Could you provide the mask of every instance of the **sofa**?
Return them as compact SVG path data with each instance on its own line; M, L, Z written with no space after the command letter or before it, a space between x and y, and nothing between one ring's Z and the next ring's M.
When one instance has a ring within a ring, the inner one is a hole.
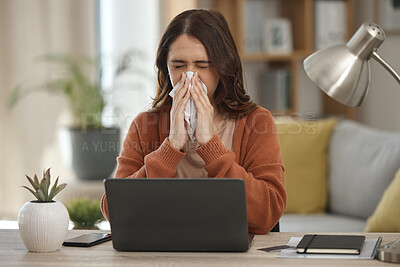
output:
M282 158L285 166L285 185L287 192L287 205L285 213L280 221L280 231L285 232L361 232L365 231L378 232L400 232L400 174L398 170L400 166L400 133L395 133L374 129L354 121L335 118L300 120L285 117L276 119L277 129L281 145Z

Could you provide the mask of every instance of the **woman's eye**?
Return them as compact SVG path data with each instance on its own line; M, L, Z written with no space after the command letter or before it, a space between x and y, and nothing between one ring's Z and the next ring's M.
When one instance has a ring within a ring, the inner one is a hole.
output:
M198 65L197 67L201 69L205 69L209 67L208 66L202 65Z
M175 66L175 69L178 69L184 67L184 65L178 65L180 66Z

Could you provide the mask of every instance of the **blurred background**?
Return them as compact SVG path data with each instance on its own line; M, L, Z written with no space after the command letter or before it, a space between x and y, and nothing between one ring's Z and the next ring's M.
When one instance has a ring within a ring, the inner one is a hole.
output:
M88 74L94 82L98 82L107 102L101 115L104 126L119 126L122 141L133 118L140 112L149 108L156 88L155 54L159 40L166 26L175 15L186 9L195 8L215 8L221 11L227 19L244 63L247 90L255 102L271 110L275 116L323 117L333 114L352 119L382 130L400 131L400 107L397 103L400 98L399 84L376 62L371 62L371 82L370 91L362 107L355 109L344 107L330 101L306 77L302 68L302 60L316 49L339 42L346 42L363 22L371 21L381 25L387 32L387 39L378 51L396 70L400 72L400 36L399 9L386 11L387 17L379 16L387 1L361 0L338 0L334 1L310 0L145 0L0 0L0 220L15 220L23 203L32 199L28 192L22 189L20 185L27 185L26 175L41 174L43 169L51 167L54 178L59 175L62 182L90 188L97 185L76 183L76 175L62 151L62 129L73 123L68 101L62 95L40 90L21 99L10 109L7 104L16 87L29 88L58 75L60 71L57 64L48 64L39 59L44 55L65 55L71 58L79 57L90 58L95 62L93 71ZM116 72L121 65L121 58L126 60L121 73ZM325 2L334 2L333 7L327 6ZM272 83L274 91L267 91Z

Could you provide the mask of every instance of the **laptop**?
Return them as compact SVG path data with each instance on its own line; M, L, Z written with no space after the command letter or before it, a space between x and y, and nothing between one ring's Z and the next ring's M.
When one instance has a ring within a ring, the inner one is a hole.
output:
M104 179L113 244L114 249L121 251L160 251L225 252L229 251L234 252L247 251L249 247L249 242L244 181L242 179L194 178L181 179L173 178L163 178L155 179Z

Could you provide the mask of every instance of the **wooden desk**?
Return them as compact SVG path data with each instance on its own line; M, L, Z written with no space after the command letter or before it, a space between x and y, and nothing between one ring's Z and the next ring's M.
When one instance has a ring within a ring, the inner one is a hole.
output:
M290 233L286 232L255 236L251 247L247 253L209 253L135 252L118 252L113 249L111 241L89 248L63 247L58 251L50 253L33 253L27 251L20 237L18 230L12 230L0 229L0 266L87 266L186 266L259 266L273 265L292 266L342 266L346 265L363 266L394 266L389 264L375 260L332 260L310 259L286 259L276 258L277 253L267 253L256 249L260 248L284 244L286 244L291 236L302 236L306 233ZM379 235L383 237L382 245L400 238L400 234L371 234L367 233L367 238L377 238ZM68 239L84 233L89 233L93 231L84 231L72 230L68 232Z

